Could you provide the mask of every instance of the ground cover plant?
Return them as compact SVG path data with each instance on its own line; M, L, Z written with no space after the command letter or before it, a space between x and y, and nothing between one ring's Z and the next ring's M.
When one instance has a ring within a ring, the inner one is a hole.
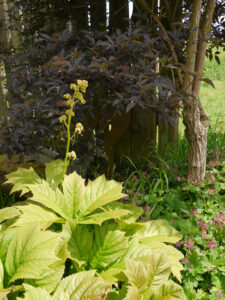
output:
M177 249L181 250L184 255L183 263L182 280L186 299L199 299L206 300L223 299L225 294L224 273L224 263L225 261L224 252L225 201L225 144L223 131L213 130L210 127L208 136L209 140L208 156L206 176L203 182L195 183L191 177L187 178L187 165L185 159L185 152L187 152L187 144L184 138L179 141L178 145L167 149L167 155L166 160L159 155L157 156L158 164L149 162L141 169L133 171L128 178L125 189L128 196L124 197L124 202L133 203L139 207L144 207L144 213L141 217L142 220L147 221L159 218L164 218L183 235L183 239L176 244Z
M116 201L127 196L122 191L122 184L112 180L107 180L104 175L86 183L84 179L75 172L67 175L70 160L76 159L76 152L69 152L71 140L81 133L83 128L81 123L77 123L71 136L71 119L73 115L73 108L78 101L85 103L83 96L87 87L87 82L78 80L76 84L70 84L72 94L64 94L67 101L68 111L59 118L67 130L67 139L65 161L57 160L46 164L44 173L41 177L31 168L20 168L13 172L8 174L6 184L12 184L12 192L20 192L28 199L13 206L0 209L0 299L79 299L83 300L92 299L153 299L183 299L180 273L183 268L180 262L184 255L173 245L181 240L182 235L165 220L157 220L145 222L137 222L144 210L131 205Z

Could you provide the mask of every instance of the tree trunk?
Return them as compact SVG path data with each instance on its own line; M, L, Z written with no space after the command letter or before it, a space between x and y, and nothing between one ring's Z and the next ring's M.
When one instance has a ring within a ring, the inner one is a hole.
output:
M194 0L192 6L192 13L190 33L188 44L186 61L186 65L188 72L185 73L183 89L187 94L187 98L184 103L183 118L184 124L186 128L185 132L189 144L188 165L188 176L195 182L201 182L205 176L207 148L207 137L206 124L202 118L205 114L199 99L199 94L201 82L197 79L194 79L191 73L196 72L200 76L202 76L203 72L207 43L206 39L210 31L210 27L216 2L216 0L209 0L205 12L201 29L204 34L203 38L200 41L199 28L201 18L202 0Z

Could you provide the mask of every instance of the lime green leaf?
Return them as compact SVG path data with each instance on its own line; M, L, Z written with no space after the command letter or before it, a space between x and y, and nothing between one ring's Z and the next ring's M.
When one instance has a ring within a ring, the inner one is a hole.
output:
M59 295L64 292L67 295L68 299L75 300L86 300L95 299L97 300L104 299L108 292L110 286L108 283L104 282L104 280L99 277L95 277L95 272L96 271L92 270L90 271L86 271L77 273L73 275L67 277L62 280L59 285L57 289L54 297L58 296Z
M52 298L47 291L41 288L34 287L30 285L26 284L24 284L25 290L26 290L25 297L23 298L19 298L17 297L18 300L42 300L40 299L47 300L52 300Z
M63 219L58 216L53 212L46 208L41 207L37 205L32 204L28 204L30 205L18 206L16 207L23 213L16 221L13 225L14 226L20 227L29 225L30 226L37 225L39 224L42 229L47 229L51 224L56 223L63 223L65 219Z
M121 231L125 231L127 233L125 234L131 236L133 235L138 231L144 226L144 223L132 223L122 220L124 221L118 220L117 223L118 223L121 230Z
M151 289L151 292L155 290L165 283L168 279L171 269L168 259L165 254L158 252L152 252L152 254L148 256L139 258L139 259L144 265L148 274L148 285Z
M91 230L88 226L82 225L78 225L72 230L72 234L70 239L68 243L68 249L71 254L72 257L81 261L82 262L83 261L88 262L93 242L93 230Z
M63 161L59 159L57 160L49 162L51 163L46 163L46 167L45 172L46 176L46 180L49 184L53 184L53 186L57 187L60 183L62 176L64 164L64 161Z
M10 283L20 278L34 278L32 279L40 278L42 273L48 270L50 265L57 261L58 259L55 255L55 250L58 238L58 234L51 232L45 232L41 231L39 227L35 226L19 228L14 236L10 242L6 256L5 263L5 267L8 274L10 278Z
M36 202L40 203L47 207L51 209L66 219L67 218L72 217L72 214L71 207L69 207L68 203L65 198L61 191L57 188L54 191L51 187L46 181L43 181L42 184L30 185L30 188L33 194L32 200Z
M7 295L11 293L19 291L23 286L18 286L18 285L16 286L12 286L9 288L0 290L0 299L3 300L8 300L8 299Z
M121 269L119 270L124 270L126 267L126 260L127 258L134 259L139 259L137 258L145 257L151 255L152 251L147 246L140 244L139 244L137 240L133 240L129 243L129 247L124 253L112 266L114 268Z
M1 232L0 239L0 255L3 265L5 264L5 259L9 245L14 235L16 235L19 229L17 228L9 228L2 233Z
M140 300L142 299L138 289L136 286L129 286L128 289L128 291L125 298L123 299L126 300Z
M170 280L170 281L167 282L158 290L150 297L150 300L180 300L184 299L184 295L182 287Z
M100 225L105 221L111 219L117 219L130 213L129 212L129 211L121 209L117 209L119 210L108 211L100 213L98 213L79 219L79 223L82 224L96 224Z
M133 236L137 238L138 238L140 242L145 241L157 241L175 243L179 241L182 237L179 232L169 225L169 223L165 220L153 220L155 221L151 221L144 223L144 226Z
M7 208L0 209L0 223L4 221L5 220L10 219L17 216L21 214L19 210L15 207L5 207Z
M128 239L125 235L125 233L118 230L110 230L110 224L104 223L102 227L95 226L94 232L95 236L90 259L90 264L93 269L100 269L105 268L109 265L116 261L120 256L122 256L128 247Z
M85 185L84 184L85 180L75 172L73 172L73 173L64 177L63 186L63 192L65 196L65 197L70 204L70 205L72 212L72 216L75 217L82 203L84 196Z
M160 251L162 251L168 257L171 267L171 271L176 278L181 282L181 270L183 270L183 266L182 265L179 261L184 257L182 253L174 247L173 246L164 244L160 242L146 241L148 242L144 242L151 250Z
M31 184L35 184L40 183L43 181L42 180L37 174L31 166L29 169L24 168L20 168L16 170L16 171L6 175L7 181L3 184L13 184L13 189L12 187L11 193L18 191L22 191L21 194L22 195L23 195L30 191L29 186Z
M4 270L3 265L1 259L0 260L0 290L4 289L3 288L4 274Z
M50 293L54 290L59 283L64 273L65 265L63 261L60 261L55 263L49 267L50 269L42 274L40 279L35 279L25 280L25 282L32 285L33 286L39 287L44 289Z
M130 213L131 214L124 216L126 217L124 217L120 219L125 220L128 222L135 222L143 213L143 208L135 206L135 205L123 203L124 202L112 202L114 203L109 203L104 207L108 210L112 211L118 209L124 209L129 211Z
M104 175L102 175L93 181L89 181L89 182L85 189L85 196L82 202L80 209L80 216L84 216L90 214L90 213L98 208L103 206L110 202L115 201L125 196L125 194L121 193L122 189L122 184L117 182L113 180L109 181L107 181Z
M126 262L126 271L124 271L124 272L128 279L130 284L134 286L141 292L145 291L147 288L149 280L148 272L146 270L144 265L141 261L137 261L129 259L127 259Z

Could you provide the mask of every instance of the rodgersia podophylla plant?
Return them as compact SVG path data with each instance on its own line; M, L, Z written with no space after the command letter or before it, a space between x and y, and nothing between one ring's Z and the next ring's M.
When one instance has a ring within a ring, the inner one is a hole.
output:
M87 103L84 99L83 94L85 93L88 86L88 82L85 80L77 80L77 84L71 83L70 88L73 92L73 93L72 97L70 93L68 93L63 96L67 100L67 104L69 108L66 111L64 115L60 116L59 121L66 127L67 141L66 148L66 152L64 161L63 174L62 172L61 182L62 182L67 170L69 163L71 159L75 160L76 158L76 153L73 151L69 152L71 140L77 135L80 135L83 131L83 126L80 122L76 124L74 132L71 135L71 120L75 115L74 111L74 107L76 103L80 102L83 104Z

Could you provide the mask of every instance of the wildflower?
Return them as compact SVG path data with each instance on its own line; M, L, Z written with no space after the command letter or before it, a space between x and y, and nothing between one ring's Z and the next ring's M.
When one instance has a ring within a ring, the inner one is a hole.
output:
M178 177L176 178L179 183L181 180L181 179L182 178Z
M70 89L76 91L74 92L79 91L79 86L75 85L77 84L72 83L71 85L70 83Z
M209 268L212 270L216 268L217 267L213 265Z
M187 257L184 257L183 262L185 264L189 264L190 262Z
M68 106L72 107L74 103L72 99L71 99L67 101L66 104Z
M190 214L191 215L195 217L198 217L198 214L196 209L191 209Z
M189 174L187 178L187 180L190 180L191 182L192 178L192 174Z
M67 116L65 115L63 115L59 117L59 122L61 123L66 122L67 118Z
M202 237L205 238L206 238L206 230L203 230L202 233Z
M142 171L142 177L146 177L148 174L148 173L144 171L143 173Z
M73 116L76 114L74 112L70 110L66 110L65 114L66 112L66 115L74 117Z
M146 208L145 206L145 211L148 212L152 209L150 208L152 207L148 206Z
M165 164L163 167L165 171L169 171L169 169Z
M216 296L218 297L222 297L223 295L221 292L220 288L218 291L217 289Z
M215 190L213 189L208 189L209 194L214 194L215 192Z
M70 100L72 99L71 95L68 93L66 94L65 95L64 93L63 98Z
M82 104L85 104L86 102L83 97L82 93L80 92L75 92L75 98L79 100Z
M181 244L179 243L181 242L178 242L174 245L178 248L179 248Z
M201 228L203 224L201 221L197 221L197 226Z
M75 129L75 133L77 134L81 134L83 130L83 125L81 123L77 123Z
M127 195L124 197L122 198L125 200L126 200L130 197Z
M69 152L68 151L67 157L70 159L76 160L77 157L75 152L73 151Z
M141 195L141 192L136 193L138 194L138 197L141 197L142 193Z
M85 93L88 86L88 82L85 80L77 80L77 83L80 87L82 92Z
M217 247L217 245L214 241L210 240L208 240L208 247L211 249L213 249Z

